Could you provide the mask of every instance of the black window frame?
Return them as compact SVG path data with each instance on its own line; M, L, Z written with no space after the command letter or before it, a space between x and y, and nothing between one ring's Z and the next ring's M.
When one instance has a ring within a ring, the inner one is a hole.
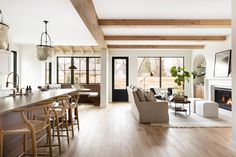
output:
M17 58L18 54L17 56L17 51L15 51L11 50L11 53L13 53L12 60L13 58L13 66L12 64L13 68L13 73L16 74L17 74L18 70L17 72L18 65L16 64L18 64L17 60L18 56ZM13 82L16 86L17 80L17 75L13 75Z
M160 75L159 73L160 77L160 78L159 82L160 86L159 88L162 88L162 58L182 58L183 60L183 67L185 67L185 57L183 56L138 56L137 59L140 58L159 58L160 62L160 68L159 66ZM184 89L185 85L183 82L183 91L185 88Z
M59 80L59 58L70 58L71 60L71 65L75 64L74 63L74 59L77 58L86 58L86 83L84 84L101 84L99 83L90 83L89 80L89 59L92 58L100 58L101 60L101 57L97 56L90 56L92 57L84 56L57 56L57 84L74 84L75 80L74 82L74 69L71 69L71 82L69 83L60 83Z
M52 84L52 63L50 62L46 62L45 65L45 84ZM47 71L49 71L49 77L48 79L47 77ZM47 78L48 80L48 81L47 83Z

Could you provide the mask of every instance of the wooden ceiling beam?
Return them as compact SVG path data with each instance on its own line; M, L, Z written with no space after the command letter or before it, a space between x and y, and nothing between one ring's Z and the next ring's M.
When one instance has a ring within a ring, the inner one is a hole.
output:
M204 49L205 46L203 45L108 45L108 48L111 49Z
M179 41L177 40L184 41L222 41L226 40L226 36L104 36L105 40L175 40Z
M231 19L99 19L98 22L100 26L152 26L171 27L231 27Z
M84 23L87 27L90 32L93 36L97 43L101 48L107 48L107 46L105 42L103 32L101 27L99 27L98 22L97 16L92 0L70 0L72 4L80 16ZM80 29L79 27L78 29Z

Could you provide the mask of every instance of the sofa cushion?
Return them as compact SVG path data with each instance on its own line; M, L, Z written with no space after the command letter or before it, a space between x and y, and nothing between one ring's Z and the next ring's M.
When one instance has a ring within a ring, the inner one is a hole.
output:
M144 93L139 87L136 91L136 95L137 94L140 101L145 102L146 100Z
M154 96L153 92L147 92L149 93L145 93L145 95L146 101L151 102L156 102L155 96Z

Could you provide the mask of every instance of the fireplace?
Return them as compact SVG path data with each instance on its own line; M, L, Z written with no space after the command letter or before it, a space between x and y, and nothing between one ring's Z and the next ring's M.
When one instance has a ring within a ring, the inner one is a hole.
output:
M215 87L214 90L215 94L214 98L215 96L215 103L216 101L219 105L219 107L230 111L232 110L232 100L231 93L231 89L225 88L221 88Z

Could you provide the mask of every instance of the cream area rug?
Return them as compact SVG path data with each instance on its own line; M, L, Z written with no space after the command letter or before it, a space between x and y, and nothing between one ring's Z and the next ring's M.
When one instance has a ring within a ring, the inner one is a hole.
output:
M192 114L188 117L185 116L185 113L181 112L177 113L175 117L175 112L169 109L169 124L165 124L153 123L151 125L160 127L179 128L207 128L211 127L214 128L231 127L232 125L231 121L232 119L232 114L230 111L222 110L224 109L219 109L219 117L217 118L205 118L200 116L195 113L190 113Z

